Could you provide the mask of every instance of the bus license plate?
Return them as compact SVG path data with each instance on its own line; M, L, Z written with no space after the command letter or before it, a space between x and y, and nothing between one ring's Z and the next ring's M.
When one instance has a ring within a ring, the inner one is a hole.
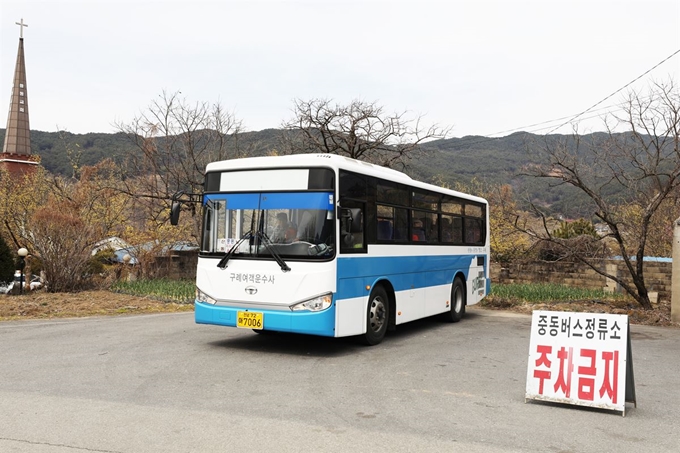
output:
M263 329L263 313L259 312L241 311L237 311L237 327L242 328L246 328L259 330Z

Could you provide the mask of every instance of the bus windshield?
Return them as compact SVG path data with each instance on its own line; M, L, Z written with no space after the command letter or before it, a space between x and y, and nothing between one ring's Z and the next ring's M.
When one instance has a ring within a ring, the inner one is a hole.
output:
M335 255L335 218L333 196L332 192L302 192L262 193L230 193L208 194L204 195L203 226L201 253L222 255L231 251L231 258L272 258L277 255L286 258L310 260L329 259Z

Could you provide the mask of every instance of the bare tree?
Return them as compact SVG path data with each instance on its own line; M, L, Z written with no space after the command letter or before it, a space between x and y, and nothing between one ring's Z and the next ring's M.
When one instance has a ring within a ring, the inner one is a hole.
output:
M436 125L426 126L422 125L422 116L408 117L407 112L388 114L379 105L358 100L354 100L348 105L333 104L331 100L323 99L314 99L305 101L297 99L294 106L294 119L282 124L287 133L284 137L284 149L289 152L310 153L328 153L341 155L389 167L402 167L421 150L421 144L427 140L446 138L451 128L441 128Z
M47 291L52 292L68 292L82 289L87 282L84 272L91 256L91 251L97 237L95 228L86 222L76 213L72 212L66 204L62 204L62 209L53 210L53 206L39 208L31 219L31 229L27 233L27 239L32 244L31 248L39 256L47 281Z
M143 206L150 216L161 223L165 221L172 197L177 192L200 193L203 187L205 167L209 162L239 157L239 134L242 130L241 122L218 103L211 104L206 102L191 104L181 97L181 92L169 93L164 91L147 109L129 123L116 123L117 129L128 136L135 146L128 159L124 170L127 193L138 200L145 199L150 202Z
M629 92L622 115L612 115L608 124L608 134L600 140L595 133L593 143L583 143L577 134L571 143L547 143L545 149L550 163L535 168L534 175L574 187L587 196L591 203L594 216L606 225L608 232L601 241L609 241L622 258L631 280L609 273L597 265L596 261L581 253L570 253L573 257L583 262L602 275L614 280L644 308L650 309L651 305L645 280L643 260L646 251L651 224L661 208L672 199L677 200L680 187L680 93L672 81L652 84L648 93L644 96L636 92ZM568 253L572 251L569 244L555 237L545 223L542 231L527 229L530 234L560 246ZM615 134L614 129L625 125L627 132ZM543 214L536 210L544 218Z

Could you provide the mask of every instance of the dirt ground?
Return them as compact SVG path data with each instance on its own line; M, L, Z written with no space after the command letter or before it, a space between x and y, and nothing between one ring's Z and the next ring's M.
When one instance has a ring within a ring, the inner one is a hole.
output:
M662 301L654 305L653 310L643 310L635 301L605 301L593 300L559 301L532 304L526 303L518 303L491 297L482 301L481 306L486 309L511 311L519 313L531 314L532 310L561 311L621 314L628 315L631 324L680 327L680 324L671 322L671 309L670 301Z
M193 305L165 302L144 297L134 296L106 291L87 291L75 293L49 293L41 291L37 291L24 295L0 295L0 321L7 320L57 318L100 316L189 311L193 310Z
M62 318L173 312L192 311L194 305L165 302L146 297L141 297L105 291L87 291L76 293L49 293L38 291L23 295L14 295L0 296L0 321L12 320ZM529 314L534 310L568 311L600 313L628 314L631 324L637 324L680 327L670 322L670 302L664 301L655 306L654 310L647 311L638 308L631 302L605 302L594 300L584 300L569 302L550 302L535 304L520 303L489 297L480 306L485 309L510 311Z

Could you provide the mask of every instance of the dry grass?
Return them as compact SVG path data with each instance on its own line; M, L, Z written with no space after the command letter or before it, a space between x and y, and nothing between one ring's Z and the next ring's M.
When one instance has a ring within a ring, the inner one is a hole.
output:
M157 313L181 312L193 310L193 305L159 301L160 300L105 291L86 291L75 293L48 293L40 291L22 295L14 295L0 296L0 321L28 319L39 319L81 317Z
M621 314L628 315L631 324L680 327L679 323L671 323L670 301L662 301L654 305L654 310L644 310L636 303L629 300L611 300L603 301L595 299L591 299L564 301L529 302L491 296L485 299L480 305L482 308L511 311L520 313L531 314L533 310L560 311Z
M41 319L162 313L192 311L194 305L160 301L156 299L104 291L87 291L76 293L48 293L40 291L18 296L14 295L0 296L0 321L30 319ZM504 310L529 314L534 310L565 311L624 314L628 315L631 323L636 324L680 327L670 322L670 302L663 301L656 305L654 310L644 310L625 300L617 301L581 300L532 303L502 298L495 296L489 296L482 303L480 307L495 310Z

